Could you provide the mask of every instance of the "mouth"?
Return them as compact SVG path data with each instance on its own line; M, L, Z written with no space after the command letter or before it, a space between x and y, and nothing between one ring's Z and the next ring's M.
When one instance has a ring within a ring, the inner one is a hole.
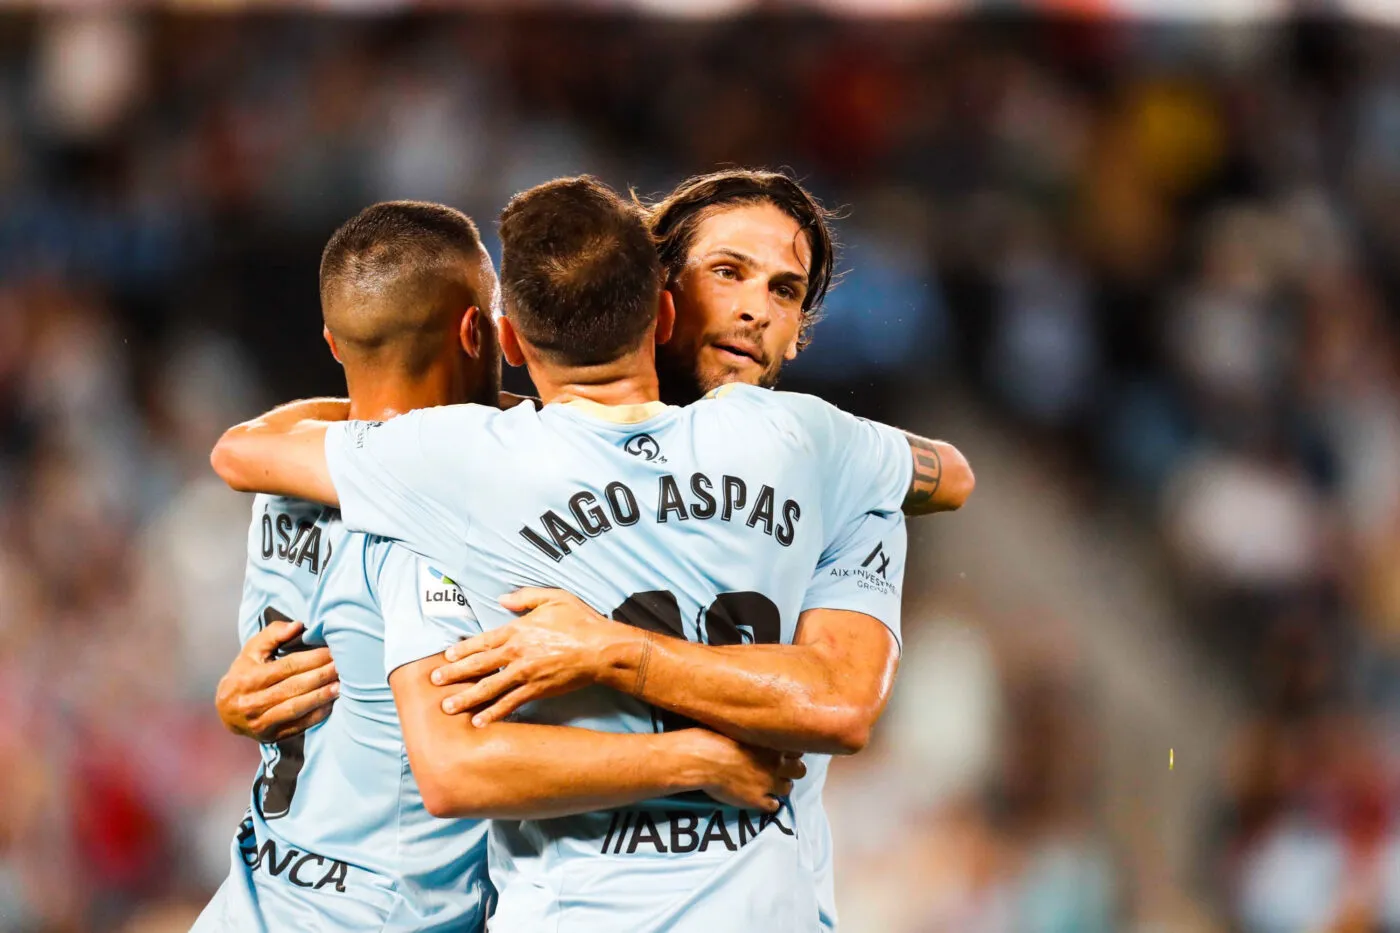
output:
M713 343L712 346L722 359L732 364L738 365L751 364L763 367L762 354L756 345L751 344L741 341L722 341Z

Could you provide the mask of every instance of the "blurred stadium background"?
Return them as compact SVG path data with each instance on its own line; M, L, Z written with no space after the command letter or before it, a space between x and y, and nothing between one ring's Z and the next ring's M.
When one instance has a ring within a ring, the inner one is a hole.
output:
M335 225L374 199L428 197L467 209L487 231L511 192L555 175L588 171L647 195L718 164L789 166L843 216L845 278L786 385L959 444L977 468L980 489L963 513L914 522L906 604L907 646L894 703L869 751L832 769L840 903L848 933L1363 932L1400 929L1400 33L1400 3L1092 0L1016 4L905 0L808 4L720 2L493 4L449 16L351 0L292 12L218 1L112 10L9 8L0 21L0 933L163 933L183 930L221 876L254 768L254 749L220 731L210 697L233 650L248 503L210 475L206 452L223 427L287 396L336 391L340 375L320 341L316 285L318 250Z

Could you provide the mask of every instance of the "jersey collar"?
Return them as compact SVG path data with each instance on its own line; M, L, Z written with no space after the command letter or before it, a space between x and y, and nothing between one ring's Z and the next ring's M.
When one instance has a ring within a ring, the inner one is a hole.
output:
M667 410L669 406L659 401L611 406L598 403L588 399L573 399L561 404L597 419L620 424L634 424L648 420Z

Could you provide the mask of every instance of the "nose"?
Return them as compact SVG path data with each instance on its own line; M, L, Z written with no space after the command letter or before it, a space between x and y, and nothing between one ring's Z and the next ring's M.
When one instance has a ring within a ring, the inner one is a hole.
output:
M771 315L770 298L766 284L756 279L745 284L738 298L735 309L740 321L747 324L768 325Z

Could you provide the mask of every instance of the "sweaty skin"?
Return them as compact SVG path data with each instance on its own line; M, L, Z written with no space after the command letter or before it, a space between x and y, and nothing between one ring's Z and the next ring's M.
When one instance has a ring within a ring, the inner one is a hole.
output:
M797 752L852 754L862 749L889 696L899 651L887 627L868 615L840 610L809 610L802 615L793 645L710 646L658 635L602 617L576 597L562 590L527 588L502 599L503 607L529 613L515 622L466 640L446 651L453 663L433 671L434 683L473 682L469 688L445 700L446 712L480 709L471 720L480 727L500 720L527 702L599 683L698 721L743 742Z

